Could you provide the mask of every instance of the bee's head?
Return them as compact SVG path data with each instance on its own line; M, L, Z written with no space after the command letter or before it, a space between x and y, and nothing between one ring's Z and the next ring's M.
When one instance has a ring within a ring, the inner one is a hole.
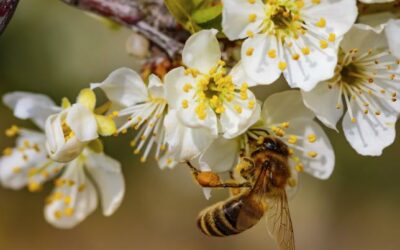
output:
M257 151L268 151L279 154L286 157L287 156L289 155L289 150L287 145L279 139L276 137L268 136L264 138L264 140L258 146L256 150Z

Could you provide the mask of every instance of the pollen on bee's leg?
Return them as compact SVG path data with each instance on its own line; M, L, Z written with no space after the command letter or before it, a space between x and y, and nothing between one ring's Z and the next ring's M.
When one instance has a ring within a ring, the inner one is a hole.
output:
M197 182L201 185L201 186L206 187L214 186L220 184L220 180L219 176L216 173L208 171L206 172L199 172L196 177Z

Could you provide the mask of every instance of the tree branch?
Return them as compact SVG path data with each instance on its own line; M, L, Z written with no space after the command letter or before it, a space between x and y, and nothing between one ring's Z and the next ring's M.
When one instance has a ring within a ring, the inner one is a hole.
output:
M163 3L163 0L61 0L64 2L77 8L97 14L101 16L106 17L141 34L151 41L155 45L167 54L171 58L175 58L180 54L183 47L183 42L190 35L178 25L168 11Z
M15 10L19 1L20 0L0 0L0 35L1 35L7 26L9 22L12 17Z

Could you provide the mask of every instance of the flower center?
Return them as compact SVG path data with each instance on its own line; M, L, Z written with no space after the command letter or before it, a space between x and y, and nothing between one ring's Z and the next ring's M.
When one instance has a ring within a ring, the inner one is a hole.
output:
M299 11L302 6L292 1L282 0L276 0L274 1L267 1L265 5L265 10L266 16L262 24L262 28L263 32L269 34L276 35L280 38L284 38L287 36L296 36L300 32L304 32L303 26L303 22L301 20Z
M195 111L197 115L200 120L204 120L207 116L206 112L206 108L209 107L218 115L222 114L225 110L224 103L230 102L234 99L236 95L240 95L241 100L245 100L248 98L247 93L248 88L247 84L243 84L241 88L237 90L231 76L226 74L225 63L221 60L217 65L210 70L208 74L204 74L197 77L196 89L195 96L195 100L197 104ZM242 112L242 107L238 106L235 106L235 110L240 113ZM188 102L186 99L183 104L184 108L188 106ZM189 87L186 88L190 89Z
M344 97L352 121L356 123L356 119L354 118L351 104L354 104L363 110L364 114L368 114L372 113L379 117L383 108L380 101L396 102L397 98L396 81L398 83L400 77L395 69L399 67L400 61L391 56L389 51L385 50L373 50L371 49L361 55L356 48L347 52L341 51L339 55L339 59L334 78L329 81L329 88L333 88L336 84L340 89L339 94L337 108L342 109L340 102Z

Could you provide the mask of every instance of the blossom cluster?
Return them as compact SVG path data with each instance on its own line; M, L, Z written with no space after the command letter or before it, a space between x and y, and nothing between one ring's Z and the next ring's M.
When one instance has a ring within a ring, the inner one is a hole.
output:
M298 184L298 173L306 172L319 179L328 179L334 170L335 157L332 145L320 124L338 131L337 124L341 118L343 132L350 145L361 155L378 156L395 140L395 125L400 109L397 97L400 85L400 39L400 20L397 13L374 16L360 16L357 22L358 13L356 0L222 0L222 29L204 29L192 34L185 44L179 65L162 75L150 74L146 76L128 68L114 70L103 82L91 84L81 91L73 104L65 97L59 107L48 96L23 92L15 92L4 95L3 101L19 119L30 119L38 126L36 131L13 126L5 132L7 136L17 137L15 147L5 149L0 160L0 181L3 186L14 189L26 187L31 191L39 191L47 180L54 180L54 190L46 200L45 219L58 228L72 228L94 211L100 198L104 215L111 215L119 207L124 196L124 180L119 162L105 154L101 138L116 135L125 135L134 130L135 137L131 142L134 154L140 154L142 163L153 155L161 169L170 168L189 161L195 162L200 171L229 172L238 163L241 152L246 150L248 140L260 138L259 130L281 139L289 147L291 175L287 189L294 189ZM259 101L253 86L274 84L282 75L292 90L270 95L265 101ZM221 39L237 41L240 58L234 65L224 59L227 51L221 50ZM103 91L108 101L99 104L96 93ZM204 192L209 196L209 189Z

